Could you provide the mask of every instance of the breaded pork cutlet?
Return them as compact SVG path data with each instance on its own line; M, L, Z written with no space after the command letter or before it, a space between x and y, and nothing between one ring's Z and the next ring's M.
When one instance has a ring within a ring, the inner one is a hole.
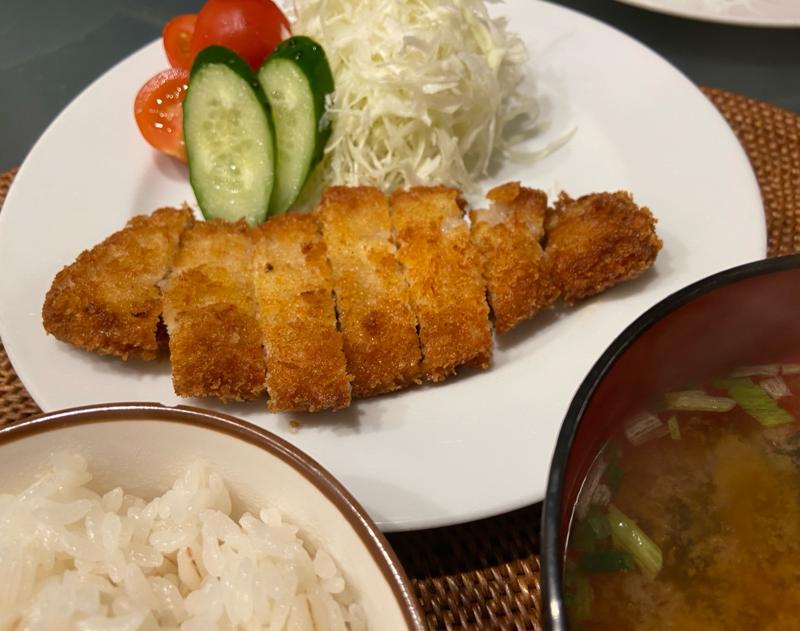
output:
M164 289L164 320L167 326L174 388L177 395L187 397L216 397L223 400L246 400L258 397L265 389L265 366L253 287L252 263L253 251L250 233L245 223L227 223L220 221L197 222L184 236L173 269Z
M154 358L159 348L159 315L168 329L174 388L179 396L215 397L223 400L255 398L267 392L271 411L336 409L348 406L352 397L369 396L426 380L441 381L464 365L489 367L492 345L487 292L498 333L506 331L561 297L570 304L638 275L651 266L663 244L655 233L656 221L648 209L636 205L629 193L596 193L573 199L564 193L548 211L544 194L512 182L489 191L490 208L471 213L472 230L464 219L458 191L443 187L419 187L385 196L373 188L329 188L314 214L275 216L257 228L217 221L193 223L189 209L163 209L138 218L59 272L42 306L45 329L62 340L102 354Z
M390 204L391 217L398 247L398 258L403 265L418 323L423 355L423 370L427 379L440 382L463 364L487 368L491 360L492 343L484 285L479 268L478 256L471 243L469 229L464 220L458 190L444 187L417 187L392 194Z
M590 194L574 200L564 193L561 194L547 223L547 237L546 254L550 263L551 275L564 301L570 303L601 292L617 283L636 277L652 265L663 244L655 232L656 220L648 208L637 206L628 192Z
M487 195L490 202L489 209L474 210L470 214L472 240L480 256L482 273L487 286L489 302L493 313L495 330L499 333L507 332L521 321L529 318L539 311L551 305L559 293L551 281L546 257L540 244L545 234L544 224L547 211L547 195L542 191L523 187L516 181L491 189Z
M45 330L60 340L102 355L115 355L126 359L131 356L154 360L158 351L157 327L162 310L162 299L159 284L169 271L182 233L192 224L192 214L188 208L162 208L149 215L135 216L126 226L90 250L84 251L75 262L61 270L55 278L46 296L42 311Z
M330 267L326 257L326 249L313 216L304 214L288 214L275 217L254 230L254 273L261 331L267 359L267 386L269 397L268 405L271 411L337 409L350 405L350 377L347 372L342 337L337 328Z
M353 396L366 397L397 389L421 380L421 356L416 329L417 321L409 302L409 293L391 239L391 225L387 198L378 188L360 187L334 187L327 189L316 212L321 225L333 274L338 316L344 339L344 347L349 372L353 375Z

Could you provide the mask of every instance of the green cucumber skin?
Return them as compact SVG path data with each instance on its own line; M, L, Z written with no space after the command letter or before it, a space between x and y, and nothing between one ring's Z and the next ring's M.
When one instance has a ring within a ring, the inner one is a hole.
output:
M231 49L221 46L214 45L201 50L196 57L193 63L190 73L190 83L193 76L206 65L211 64L222 64L227 66L243 79L248 82L267 111L269 111L269 104L261 89L261 87L255 74L247 62Z
M293 61L308 79L314 96L314 105L316 118L319 123L325 111L325 98L334 91L334 80L323 47L307 36L293 36L278 45L265 63L273 59L285 59ZM329 121L322 130L318 128L318 142L311 166L317 163L322 157L326 143L330 136L332 130Z
M315 125L313 150L308 163L305 167L305 175L297 190L298 194L313 168L323 157L325 147L331 134L331 126L329 120L323 127L321 124L325 111L326 96L334 91L334 80L323 48L313 40L305 36L294 36L280 43L259 70L258 74L266 94L266 73L270 73L270 67L277 61L287 61L292 63L301 75L305 77L311 92ZM278 199L274 194L270 209L270 214L276 214L286 211L296 199L297 195L287 201ZM276 190L280 186L277 182L278 178L282 175L277 150L279 137L276 141ZM282 132L276 127L276 138Z
M269 158L273 166L273 176L276 152L275 141L275 132L270 111L269 103L264 94L257 77L249 65L233 51L221 46L210 46L200 51L194 61L190 72L189 83L183 109L184 129L191 118L192 107L186 107L191 97L192 79L198 75L204 68L212 64L223 65L232 71L248 84L263 109L269 133L270 153ZM192 168L193 143L185 136L185 144L189 169L189 179L204 218L210 220L220 218L212 212L209 212L203 198L203 183L196 180L196 174ZM261 223L265 220L268 214L272 188L274 187L274 175L267 196L267 206L252 216L244 217L251 225Z

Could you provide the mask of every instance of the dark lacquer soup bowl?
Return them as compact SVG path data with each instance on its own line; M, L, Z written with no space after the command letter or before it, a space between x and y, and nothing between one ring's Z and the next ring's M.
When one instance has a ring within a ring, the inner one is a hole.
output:
M749 263L715 274L669 296L641 316L615 340L591 370L576 393L561 428L550 469L542 519L543 619L545 628L555 631L645 627L619 618L615 625L595 625L588 610L594 598L594 610L625 609L635 572L662 577L680 592L681 570L668 569L670 552L663 542L663 530L657 522L625 517L614 506L614 490L623 474L610 445L617 439L628 450L649 432L663 442L648 444L650 461L679 445L685 450L698 422L716 436L718 413L734 406L735 423L749 423L760 431L758 440L783 440L781 454L790 453L800 460L800 440L791 453L786 442L800 437L798 413L793 423L785 401L800 401L800 388L784 399L788 385L800 383L800 254ZM707 565L720 563L725 552L700 553L694 548L684 548L686 574L702 573ZM672 625L694 605L685 598L669 604L669 589L651 596L655 608L670 608L670 628L689 628ZM598 576L612 577L623 586L617 605L600 600L609 594L597 588ZM742 468L748 459L746 442L739 437L724 443L725 449L742 450ZM639 484L643 503L651 501L648 489L628 471L628 486ZM704 538L703 545L728 535L727 525L712 526L716 535ZM688 546L693 532L703 532L689 523L680 525L686 535L678 544ZM750 615L755 604L743 601L736 616ZM643 546L643 556L624 543L627 536ZM717 454L705 468L723 467ZM655 545L652 530L662 533L662 545ZM736 461L725 475L736 477ZM765 506L780 501L768 496ZM595 476L599 460L605 469ZM790 504L800 492L791 491ZM574 549L588 552L572 557ZM707 501L719 501L719 492ZM701 397L699 404L685 401ZM686 409L706 410L687 414ZM573 605L582 611L573 616ZM708 444L722 445L716 438ZM791 545L785 554L795 554ZM715 469L709 475L723 475Z

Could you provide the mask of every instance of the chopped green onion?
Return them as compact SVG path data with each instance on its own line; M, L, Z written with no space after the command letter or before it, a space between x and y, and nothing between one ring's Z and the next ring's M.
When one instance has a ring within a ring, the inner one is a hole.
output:
M707 392L699 386L690 385L676 392L682 393L688 396L707 396Z
M589 580L585 577L576 573L566 579L565 602L570 616L576 620L585 620L591 617L591 609L593 598L593 591Z
M759 387L760 387L769 394L771 398L776 400L791 395L791 391L781 376L775 376L763 380L758 383Z
M578 495L578 499L576 503L575 512L580 520L584 520L592 504L597 503L596 499L596 495L598 495L598 488L601 486L600 481L604 473L607 463L602 453L595 460L590 467L581 489ZM610 502L610 492L608 492L609 497L605 503ZM599 492L602 496L602 491Z
M598 538L594 536L594 531L587 521L580 521L575 525L575 529L572 533L572 547L579 552L594 552L595 548L595 540Z
M774 376L780 374L781 366L778 364L770 364L764 365L744 366L737 369L730 374L734 378L754 376Z
M634 416L626 423L624 431L626 437L632 445L639 446L650 441L667 435L668 432L664 423L655 415L649 412L644 412Z
M729 411L735 407L736 403L733 399L725 397L718 397L709 395L703 391L692 390L668 393L665 396L669 409L674 410L711 412L725 412Z
M625 550L613 549L602 550L584 554L578 559L578 565L581 570L591 573L605 573L621 571L628 571L634 569L636 565L630 553Z
M607 467L605 473L605 478L612 495L616 494L620 487L624 475L624 471L620 465L616 462L611 462Z
M596 543L609 537L611 533L605 513L597 508L592 508L586 518L575 522L570 533L570 548L582 553L593 552L597 549Z
M657 576L663 566L663 556L659 547L628 517L612 504L608 510L608 518L613 540L615 544L630 553L636 563L648 578L653 579Z
M676 441L681 439L681 435L678 421L676 417L672 416L667 420L667 425L671 438Z
M591 528L596 539L601 540L605 539L610 536L611 532L606 514L597 510L593 510L588 516L586 521Z
M612 496L612 492L608 485L604 484L598 484L593 493L591 499L591 506L606 506L611 502Z
M769 427L789 423L795 420L792 415L782 408L760 387L751 380L746 378L739 379L725 379L714 383L719 387L725 389L728 393L745 411L756 419L762 426Z
M595 549L595 543L597 538L594 531L586 519L575 524L571 533L571 544L572 548L581 553L593 552Z
M762 434L767 441L778 453L789 454L796 452L800 438L800 432L795 424L784 424L772 427L766 427L762 429Z

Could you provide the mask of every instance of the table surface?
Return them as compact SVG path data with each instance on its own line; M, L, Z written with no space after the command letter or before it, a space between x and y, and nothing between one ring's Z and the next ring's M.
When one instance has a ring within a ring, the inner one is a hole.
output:
M0 83L3 87L0 107L0 172L19 165L35 141L58 112L98 76L114 64L158 36L164 23L173 15L198 11L202 0L81 0L74 2L59 0L1 0L0 5ZM560 4L590 15L614 26L646 44L669 60L697 84L713 86L766 101L800 115L800 30L741 27L687 20L650 12L611 0L555 0Z

